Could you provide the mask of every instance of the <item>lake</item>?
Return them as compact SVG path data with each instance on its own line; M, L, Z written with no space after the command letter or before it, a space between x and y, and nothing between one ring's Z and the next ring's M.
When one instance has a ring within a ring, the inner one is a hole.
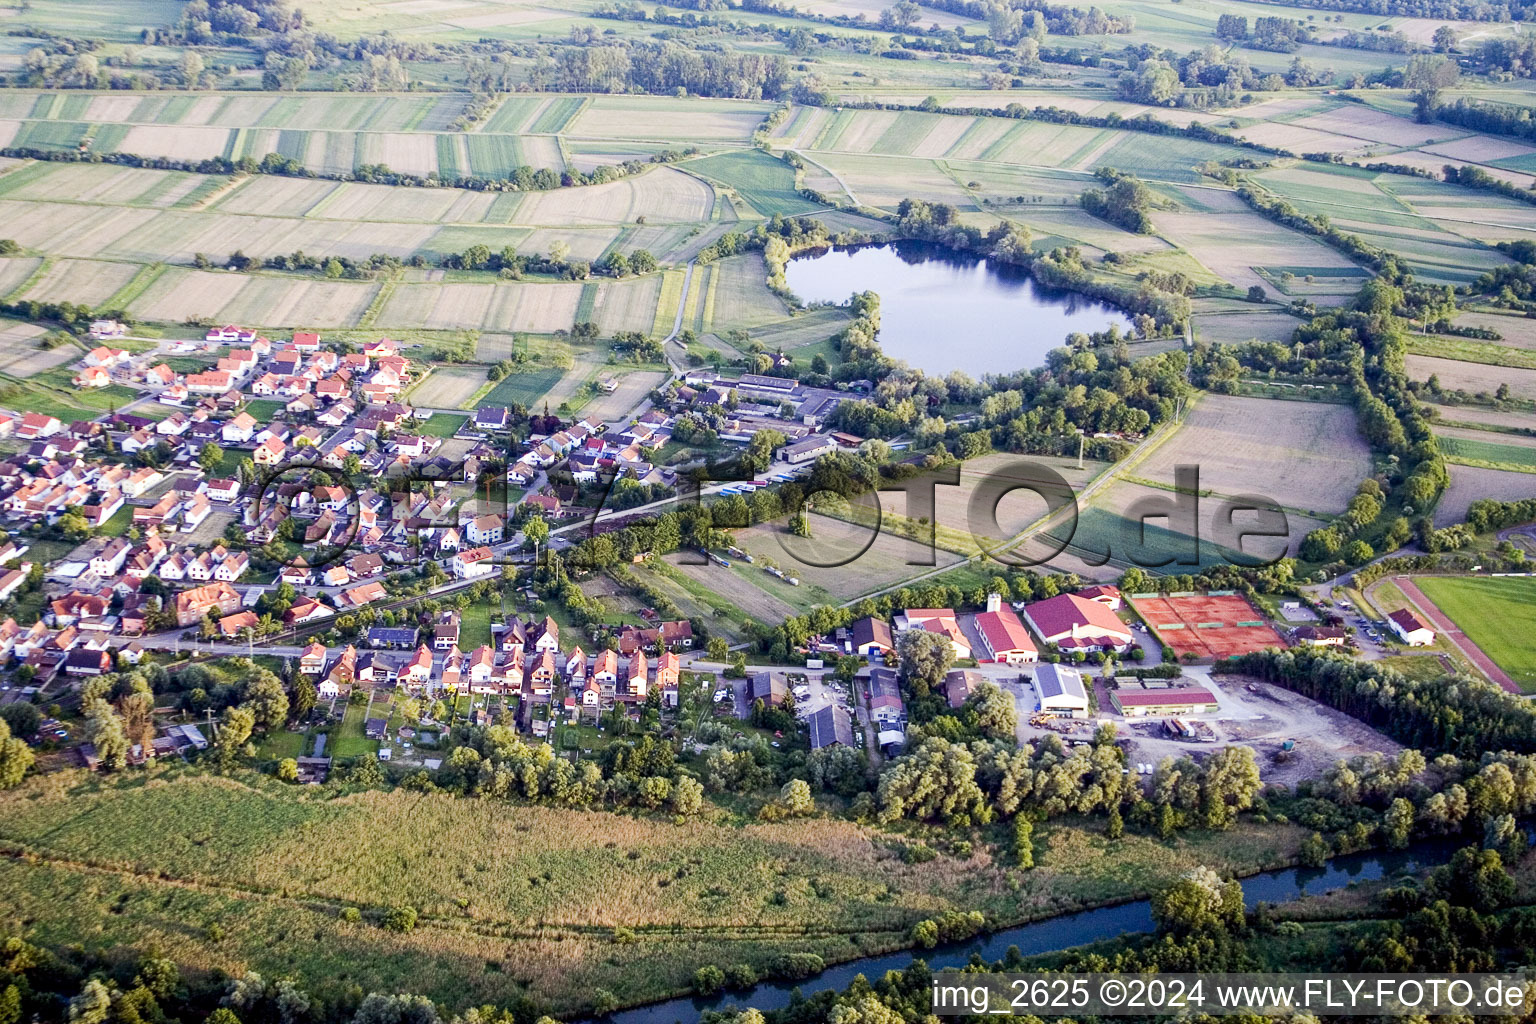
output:
M1023 268L966 255L928 243L905 241L886 244L825 249L793 257L786 267L787 283L803 302L844 303L854 293L871 289L881 297L879 345L886 354L934 376L961 370L975 377L1039 367L1051 349L1062 346L1069 333L1103 331L1112 323L1129 330L1130 318L1118 308L1082 296L1039 286Z

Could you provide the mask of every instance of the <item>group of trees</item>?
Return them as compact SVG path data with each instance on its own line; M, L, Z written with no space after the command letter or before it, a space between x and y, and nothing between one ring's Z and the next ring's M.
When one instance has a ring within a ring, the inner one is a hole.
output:
M1154 195L1133 173L1118 171L1112 168L1101 168L1096 173L1100 181L1105 183L1106 187L1085 189L1080 198L1080 203L1086 211L1133 234L1149 234L1154 230L1148 212L1154 205Z
M1071 814L1108 816L1117 835L1127 818L1163 838L1184 827L1226 828L1257 799L1262 787L1252 751L1245 747L1225 747L1198 765L1191 758L1165 758L1156 768L1148 793L1123 770L1126 762L1111 726L1101 727L1092 744L1067 750L1055 734L1034 745L980 740L957 742L934 736L923 739L913 750L889 762L880 772L875 799L881 821L904 819L942 823L950 827L966 827L1021 815L1037 821Z
M638 40L619 41L605 36L599 44L561 47L557 53L552 85L561 91L610 93L639 92L658 94L687 93L696 95L754 99L778 99L788 88L788 63L781 54L720 52L692 49L671 41L657 42Z

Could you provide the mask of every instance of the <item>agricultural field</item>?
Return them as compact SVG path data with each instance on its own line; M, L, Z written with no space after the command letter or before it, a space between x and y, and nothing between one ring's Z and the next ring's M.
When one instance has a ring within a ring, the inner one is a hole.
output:
M1529 498L1533 492L1533 481L1530 473L1457 464L1448 466L1451 482L1435 508L1434 519L1436 526L1445 526L1465 520L1468 507L1474 501L1487 498L1504 501L1514 501Z
M437 367L409 393L408 397L413 404L424 408L441 409L464 408L482 387L487 384L485 366L471 365L450 365Z
M1264 495L1282 507L1316 517L1340 513L1371 468L1370 450L1355 428L1355 414L1351 406L1205 394L1195 403L1176 432L1133 470L1136 476L1163 485L1173 485L1176 465L1193 465L1199 468L1199 488L1219 496Z
M1409 354L1405 359L1408 374L1411 380L1428 381L1433 375L1444 388L1464 390L1473 394L1493 395L1501 385L1508 385L1512 396L1536 401L1536 369L1522 369Z
M699 569L717 576L733 570L744 580L725 592L735 597L739 590L774 587L776 592L791 589L824 595L820 601L810 600L806 603L845 603L924 571L926 549L888 531L874 532L860 525L813 513L810 540L788 535L783 520L759 524L733 533L735 545L753 554L757 562L724 571L717 566ZM768 562L801 579L800 588L787 588L760 568ZM958 564L964 557L941 549L932 553L936 566ZM845 562L856 551L857 557Z

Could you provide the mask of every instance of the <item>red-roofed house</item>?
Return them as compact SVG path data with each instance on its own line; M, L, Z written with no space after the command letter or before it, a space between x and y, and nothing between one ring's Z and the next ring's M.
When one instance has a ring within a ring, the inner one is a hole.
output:
M984 657L978 656L977 660L1018 665L1033 663L1038 660L1038 651L1023 624L1012 609L1000 602L999 594L989 594L987 611L976 615L975 624L982 641Z
M1133 639L1130 629L1104 604L1073 594L1064 594L1028 605L1024 610L1024 618L1044 642L1052 643L1065 650L1107 650L1124 651L1130 647Z
M1409 646L1431 646L1435 640L1435 632L1411 611L1405 608L1391 613L1387 616L1388 622L1393 631L1400 637L1403 643Z

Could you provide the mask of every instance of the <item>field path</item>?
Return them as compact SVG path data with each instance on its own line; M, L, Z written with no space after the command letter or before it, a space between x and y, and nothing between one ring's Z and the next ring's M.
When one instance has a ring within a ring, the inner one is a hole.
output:
M1474 643L1425 595L1410 577L1398 577L1395 581L1408 599L1423 614L1443 633L1491 680L1508 692L1519 695L1522 691L1507 674L1500 668Z

